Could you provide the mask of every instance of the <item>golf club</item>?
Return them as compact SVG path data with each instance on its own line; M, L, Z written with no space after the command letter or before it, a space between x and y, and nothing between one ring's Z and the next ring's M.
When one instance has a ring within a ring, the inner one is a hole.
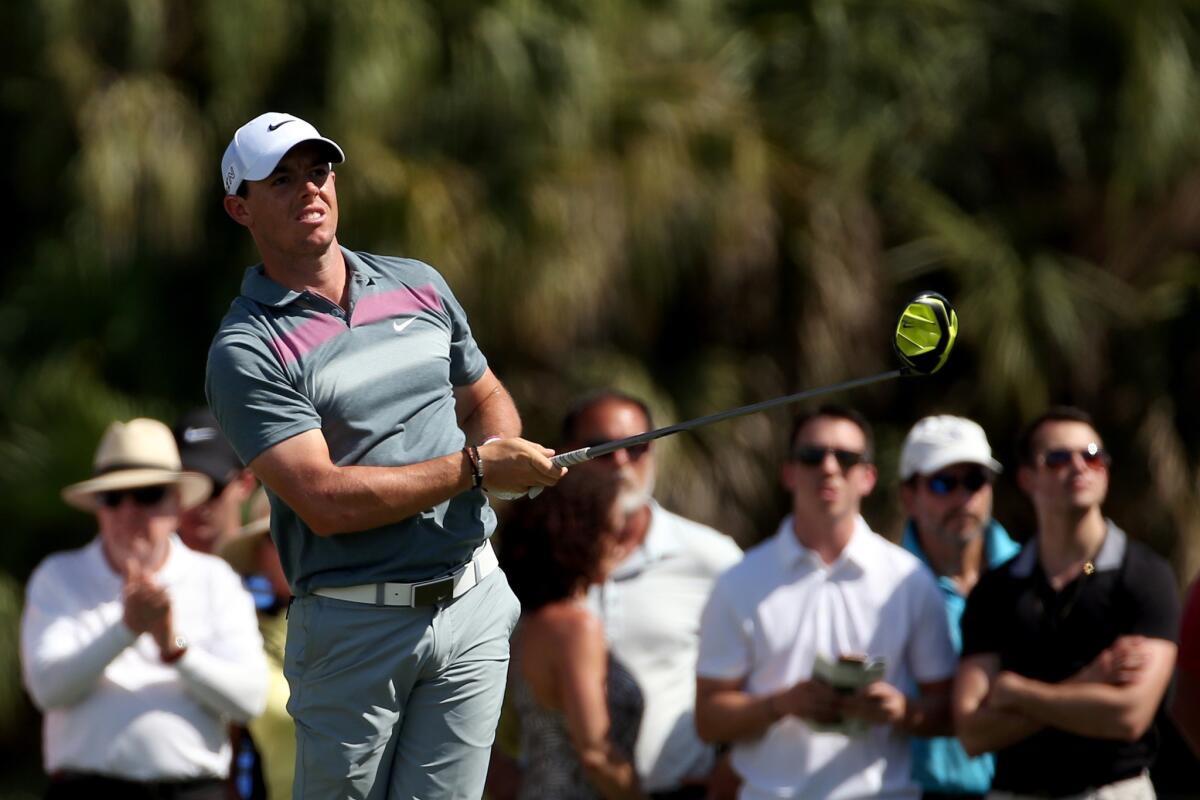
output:
M556 466L569 467L626 448L714 423L829 394L870 385L905 376L933 374L944 366L957 336L958 328L957 314L948 300L940 294L926 291L919 294L906 305L897 323L893 343L895 352L902 363L901 367L870 376L807 390L694 419L635 435L559 454L551 459ZM529 497L537 497L542 487L535 487L529 491Z

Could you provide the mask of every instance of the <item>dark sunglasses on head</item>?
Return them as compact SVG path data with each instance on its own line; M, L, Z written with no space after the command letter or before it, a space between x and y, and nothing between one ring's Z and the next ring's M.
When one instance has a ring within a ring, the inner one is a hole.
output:
M951 474L939 473L926 478L926 486L933 495L946 496L951 494L961 485L970 493L975 493L985 485L991 483L991 475L983 469L969 471L960 476Z
M166 495L168 487L164 485L152 486L105 491L100 493L101 504L109 508L116 508L120 506L126 496L131 497L135 504L144 507L154 506L162 501Z
M799 446L792 453L793 460L807 466L819 466L824 463L827 454L832 454L842 470L847 470L859 464L866 463L868 459L865 453L836 448L812 446Z
M635 462L641 459L648 451L650 443L641 443L624 448L630 460ZM596 456L594 460L613 459L617 451ZM607 441L594 441L585 443L582 447L589 448L608 443Z
M1074 457L1077 453L1088 468L1096 470L1104 468L1110 465L1111 459L1108 453L1096 443L1091 443L1082 449L1059 448L1043 451L1039 457L1040 462L1047 467L1053 469L1064 467L1072 463Z

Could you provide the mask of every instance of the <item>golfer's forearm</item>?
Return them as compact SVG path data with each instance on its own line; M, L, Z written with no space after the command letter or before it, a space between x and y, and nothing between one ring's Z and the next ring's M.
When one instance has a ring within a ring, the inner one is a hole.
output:
M281 490L273 487L310 528L319 536L353 533L395 523L425 511L471 488L473 484L471 465L465 453L457 452L440 458L400 467L347 466L316 470L310 475L295 475L292 485Z
M490 393L480 400L470 412L463 417L460 424L467 436L468 442L476 445L491 437L509 438L519 436L522 431L522 425L518 411L511 397L501 384L497 383Z
M781 716L776 710L776 699L774 695L754 696L742 691L729 690L713 693L697 701L695 711L695 725L700 738L709 743L732 742L760 738Z
M960 715L955 719L954 732L966 752L973 757L986 753L1000 750L1020 742L1037 732L1043 727L1040 723L1020 715L980 708L969 714Z

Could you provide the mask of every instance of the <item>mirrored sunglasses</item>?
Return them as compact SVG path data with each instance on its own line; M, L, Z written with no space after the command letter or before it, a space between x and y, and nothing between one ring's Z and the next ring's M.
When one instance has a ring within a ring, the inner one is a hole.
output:
M1111 458L1105 449L1093 442L1081 449L1056 448L1043 451L1039 457L1040 463L1051 469L1059 469L1072 463L1075 455L1079 455L1084 464L1090 469L1097 470L1107 468L1111 463Z
M983 486L991 483L992 475L983 469L969 471L961 475L946 473L938 473L927 478L925 482L928 489L932 494L940 496L948 496L957 490L960 485L972 494L980 490Z

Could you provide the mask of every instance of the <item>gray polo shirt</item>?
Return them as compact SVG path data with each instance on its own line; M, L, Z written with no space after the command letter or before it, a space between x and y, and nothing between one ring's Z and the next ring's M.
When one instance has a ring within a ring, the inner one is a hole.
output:
M472 336L465 314L440 274L420 261L352 252L342 248L350 274L349 311L313 293L291 291L267 277L261 264L247 269L240 292L220 326L209 353L206 387L210 407L241 459L247 464L270 447L307 430L321 429L337 465L403 466L459 452L466 440L457 423L453 388L474 383L488 365ZM471 490L410 518L380 528L325 537L317 536L289 507L271 493L272 534L293 591L300 596L316 588L386 581L414 581L443 576L465 562L495 528L495 518L482 491Z

